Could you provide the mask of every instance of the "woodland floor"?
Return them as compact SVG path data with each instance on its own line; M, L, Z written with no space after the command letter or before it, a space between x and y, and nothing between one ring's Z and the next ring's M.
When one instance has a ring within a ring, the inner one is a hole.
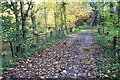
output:
M96 64L97 60L96 61L97 52L99 51L99 47L96 42L95 42L93 38L94 34L93 35L94 30L90 30L92 31L82 31L78 33L70 35L67 37L61 40L57 43L52 46L47 48L43 53L37 54L33 56L28 58L28 59L22 61L16 66L12 68L7 72L7 76L12 76L12 78L45 78L49 78L53 79L58 78L61 80L63 80L59 78L77 78L81 80L84 79L89 79L87 78L93 79L97 78L97 74L99 74L98 70L97 72ZM66 80L70 80L68 79L63 79Z

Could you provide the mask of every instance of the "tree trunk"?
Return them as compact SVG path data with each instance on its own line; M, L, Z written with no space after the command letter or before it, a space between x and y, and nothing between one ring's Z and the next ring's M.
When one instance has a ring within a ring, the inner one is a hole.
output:
M63 15L61 11L60 15L61 13L61 30L63 30Z
M17 31L16 37L16 41L19 37L18 33L19 29L19 25L18 14L17 6L17 2L12 3L14 2L11 0L11 4L13 8L14 12L13 10L15 16L16 24L16 33Z
M120 2L119 0L117 8L118 20L118 25L120 22ZM119 27L119 25L116 26ZM120 34L120 31L119 32Z
M44 13L45 23L46 33L48 31L47 24L47 20L46 9L47 7L45 5L44 9ZM44 6L45 4L45 0L44 1Z
M54 12L54 16L55 24L55 28L57 28L57 23L56 16L56 12Z
M66 6L65 8L66 3L63 1L65 0L63 0L62 4L64 17L64 23L66 31L67 33L68 31L67 32L66 20Z
M57 3L58 5L57 0L56 1L56 9L54 13L54 17L55 23L55 28L57 28Z
M67 34L68 32L66 24L66 10L64 10L64 23L66 31ZM64 7L65 7L65 6L64 5Z
M99 20L98 15L98 11L96 10L94 10L93 17L92 16L92 21L90 22L90 26L97 26L99 21L98 18Z
M90 22L90 26L97 26L99 21L99 18L98 13L99 13L97 9L98 9L98 7L96 3L97 2L93 2L91 3L90 4L90 5L93 9L94 7L93 12L94 12L92 17L92 21Z
M36 29L36 18L35 13L34 15L32 11L31 13L31 17L33 29L33 33L35 33Z
M22 33L24 39L26 36L26 29L25 31L26 27L25 29L26 25L25 26L26 22L26 18L28 17L28 13L30 9L31 5L32 2L30 1L31 2L27 2L28 6L28 8L25 12L24 9L24 2L20 2L21 15L22 21L22 29L23 35Z
M110 17L113 17L113 15L112 15L114 12L113 6L114 8L112 1L110 4L110 13L111 13Z
M33 34L35 34L36 28L36 16L34 11L33 9L31 12L31 18L33 29ZM32 3L32 7L34 10L35 5L35 3Z
M18 13L17 6L17 2L14 2L11 0L11 4L13 8L14 16L15 14L16 26L16 42L19 42L18 38L19 40L19 32L18 34L19 28L19 22ZM16 50L16 52L17 50L16 55L14 55L15 51L14 53L13 48L11 49L12 55L12 57L16 56L20 54L20 49L19 51L20 47L19 45L15 47ZM11 44L12 45L12 41ZM12 47L13 47L14 46L12 46Z
M25 17L24 13L25 15L24 10L24 2L20 2L21 12L22 24L22 33L23 31L22 35L24 39L26 34L25 27Z

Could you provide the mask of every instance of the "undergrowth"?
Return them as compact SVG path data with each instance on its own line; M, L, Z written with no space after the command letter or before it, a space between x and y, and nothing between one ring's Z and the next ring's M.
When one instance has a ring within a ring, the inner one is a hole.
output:
M94 38L102 48L98 55L100 56L96 59L98 60L97 67L99 71L101 74L99 74L100 78L100 80L120 80L120 74L119 76L120 72L119 74L120 70L120 61L119 60L120 56L118 54L117 49L113 50L112 44L112 40L106 37L109 37L101 34L95 33L95 38Z

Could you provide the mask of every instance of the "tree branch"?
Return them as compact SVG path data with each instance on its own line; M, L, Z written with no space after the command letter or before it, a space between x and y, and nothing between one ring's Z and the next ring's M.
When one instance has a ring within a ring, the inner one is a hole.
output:
M28 8L25 14L24 13L25 17L24 15L25 19L28 15L28 13L30 9L32 2L32 0L29 2L28 3Z

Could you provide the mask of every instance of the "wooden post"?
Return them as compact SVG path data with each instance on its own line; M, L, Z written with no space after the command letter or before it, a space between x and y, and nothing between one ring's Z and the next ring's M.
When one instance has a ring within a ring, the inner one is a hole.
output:
M71 33L73 28L73 27L71 27L70 30Z
M98 28L98 32L100 35L101 31L101 28Z
M64 30L62 30L62 38L64 35Z
M68 28L66 26L65 30L66 28L65 32L67 33L64 34L68 34Z
M58 36L58 30L56 30L56 39Z
M17 41L14 43L15 55L16 56L18 56L20 53L20 48L19 41Z
M56 35L55 38L57 42L58 36L58 30L56 30Z
M103 28L102 32L103 31L102 35L103 33L104 35L104 27Z
M45 35L45 44L47 44L48 40L47 36L47 32Z
M10 46L12 55L13 58L14 56L14 49L13 44L10 40L9 42Z
M60 28L58 34L59 33L58 36L59 34L59 38L60 37Z
M40 39L38 34L36 34L36 42L39 46L40 42Z
M116 49L116 37L117 39L116 35L114 38L113 36L113 49Z
M109 32L106 32L107 37L109 34Z
M63 30L63 34L65 37L65 30Z
M52 40L52 30L50 33L50 40Z

